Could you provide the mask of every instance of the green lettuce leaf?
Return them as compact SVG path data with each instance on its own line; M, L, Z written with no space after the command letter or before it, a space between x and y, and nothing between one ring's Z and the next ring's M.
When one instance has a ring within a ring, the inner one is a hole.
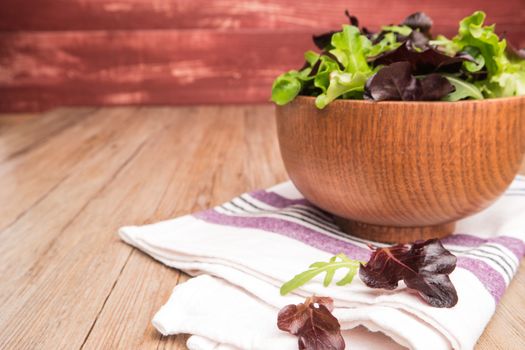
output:
M399 25L397 26L384 26L381 28L383 32L384 31L395 33L399 34L406 37L410 35L413 29L406 25Z
M307 68L301 71L292 70L277 77L272 86L272 91L271 100L278 105L284 105L292 101L301 91L304 82L313 78L308 76L312 68Z
M460 50L461 49L456 42L450 39L449 39L442 35L438 35L434 40L429 40L429 45L430 45L437 48L442 52L450 56L455 56Z
M427 88L427 94L420 93L416 99L440 99L451 101L525 95L525 52L515 49L496 34L494 25L485 25L485 13L478 11L460 21L457 35L450 39L441 35L429 41L432 20L423 13L417 13L410 16L400 25L384 26L381 32L373 34L365 29L359 29L357 19L347 14L350 24L342 26L342 30L330 32L313 38L322 52L307 51L304 56L306 63L302 70L292 70L277 77L273 84L271 100L280 106L289 103L298 95L315 96L317 108L323 108L337 98L356 99L369 98L364 85L376 74L374 91L385 90L388 86L381 86L380 79L393 64L407 61L412 63L410 76L418 76L416 83L441 87L441 89ZM386 99L397 99L399 94L387 94ZM449 93L453 84L455 91Z
M313 51L309 50L310 51L306 51L304 55L305 60L311 67L315 65L315 63L319 60L320 56L319 54Z
M464 62L463 65L467 71L472 73L477 72L479 72L485 65L485 61L484 57L481 53L481 52L478 48L470 46L465 46L462 51L467 53L468 54L473 58L475 62L467 61Z
M369 51L372 45L369 39L365 36L360 34L359 28L349 25L344 25L342 32L336 33L332 36L332 46L335 48L329 51L341 62L345 68L345 72L352 73L364 73L371 72L371 69L368 64L365 53Z
M476 86L463 80L450 76L446 76L447 80L455 87L455 91L447 95L443 100L452 102L470 98L473 99L483 99L483 95L480 89Z
M495 75L501 72L507 60L505 55L506 41L502 40L500 41L498 36L495 32L495 25L483 26L486 15L481 11L477 11L473 14L465 18L460 22L458 35L452 39L461 50L468 46L476 48L482 55L489 74Z
M338 254L330 259L328 262L316 262L311 265L308 270L297 275L291 280L285 283L281 286L280 293L281 295L285 295L298 288L304 285L321 273L325 273L325 276L323 280L323 284L325 287L329 286L332 281L337 270L342 269L347 269L348 271L344 277L336 283L339 286L343 286L351 283L354 277L358 272L361 262L350 259L344 254Z
M487 80L475 83L486 97L502 97L524 95L525 73L525 66L523 61L509 60L506 53L507 43L505 39L500 40L495 32L495 25L485 26L484 23L486 15L483 11L478 11L460 21L458 35L452 39L453 44L448 46L468 53L474 58L476 62L464 62L463 65L468 72L477 72L486 67L488 75Z
M335 72L341 72L340 68L338 63L330 57L324 55L320 57L320 62L318 71L314 78L314 86L319 89L324 93L326 92L329 86L330 82L330 73Z
M500 73L490 77L488 82L485 85L488 97L504 97L525 95L525 60L515 60L517 59L509 60L505 55L499 59L502 64L502 69Z
M384 34L384 36L379 42L374 45L372 45L366 53L366 57L373 57L381 54L387 51L391 51L399 47L402 43L398 42L395 34L391 32Z
M368 74L358 73L354 74L350 73L334 71L330 73L330 79L328 87L326 91L317 96L315 103L318 108L322 109L331 102L344 94L351 92L364 92L364 86L369 76Z
M492 78L490 82L483 84L483 89L486 93L487 97L493 98L502 97L520 96L525 95L525 70L514 72L512 73L504 72Z

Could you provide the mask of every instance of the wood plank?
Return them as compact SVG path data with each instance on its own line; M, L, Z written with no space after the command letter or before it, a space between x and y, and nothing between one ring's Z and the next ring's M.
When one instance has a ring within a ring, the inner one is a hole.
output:
M177 171L166 185L166 191L154 214L148 221L157 221L205 209L223 202L249 189L264 188L285 180L286 176L280 157L275 136L275 125L273 121L273 108L265 107L225 108L205 109L209 116L213 115L214 125L222 125L208 135L207 139L189 154L177 156L200 161L183 161ZM175 283L165 283L160 281L166 272L165 267L140 252L131 256L97 321L85 345L84 349L115 348L124 349L151 348L159 343L161 348L172 348L173 337L160 338L151 325L152 316L168 298ZM184 349L183 343L174 349ZM142 310L140 315L136 315L138 309ZM130 304L142 306L132 308ZM202 120L203 116L195 118Z
M0 136L2 136L2 146L0 149L0 161L17 157L41 145L57 135L63 132L76 123L81 121L83 117L94 111L94 108L77 109L73 112L68 109L64 108L60 110L56 110L51 113L42 115L39 117L31 116L25 119L19 116L11 118L20 121L24 121L23 123L19 123L7 133L7 127L10 119L0 115Z
M304 51L313 48L310 29L297 31L242 30L233 32L205 30L160 30L116 31L20 32L0 33L0 111L39 111L59 106L102 105L173 105L265 102L269 100L271 85L276 76L285 71L302 65ZM525 27L521 26L514 34L521 39L520 44L525 45Z
M87 119L82 128L93 137L81 138L77 133L78 124L65 130L50 141L29 150L21 156L0 163L0 171L10 176L0 176L0 189L8 188L18 177L29 171L28 180L17 185L20 192L26 194L48 184L44 168L37 166L33 169L24 164L32 159L38 165L38 158L63 160L52 164L71 174L9 229L0 231L0 274L6 283L0 283L0 349L50 348L55 349L96 348L185 349L185 336L160 337L150 324L153 314L166 300L174 285L185 280L186 276L166 267L119 241L115 231L122 225L148 223L184 214L220 203L245 190L269 186L286 178L277 148L272 108L268 106L245 107L135 108L102 109ZM522 266L498 308L492 321L478 344L477 349L521 349L525 324L522 315L516 311L525 308L525 270ZM19 205L24 196L16 195L0 199L0 208ZM77 157L79 144L87 142L91 144L90 156ZM62 149L51 145L56 138L64 142ZM16 124L7 132L16 132L16 125L24 129L24 123ZM68 162L70 157L78 162Z
M9 114L5 113L0 115L0 135L7 134L7 130L17 130L18 125L22 125L27 123L29 121L34 121L39 119L40 115L37 113L15 113Z
M304 28L313 29L337 27L346 20L343 13L346 8L358 16L363 24L373 28L390 23L399 23L407 15L416 11L425 11L430 15L444 28L457 28L458 20L479 9L486 11L490 21L497 23L502 29L510 32L522 25L525 12L522 0L508 0L503 7L499 3L489 0L461 1L446 0L413 2L400 0L389 1L387 10L383 0L333 0L328 7L323 1L305 0L300 3L292 0L253 0L249 1L227 0L169 0L159 1L137 0L38 0L3 0L0 5L0 30L94 30L107 29L116 30L159 29L228 29L251 28L269 29L282 28L291 29Z
M4 160L0 169L1 186L0 197L0 203L10 203L1 207L0 224L0 230L4 230L11 225L16 232L18 225L25 221L24 216L30 208L35 209L59 184L72 176L83 166L82 162L93 158L111 142L120 129L119 120L127 120L130 116L130 109L116 109L111 113L105 112L88 115L84 109L66 112L57 111L57 115L62 115L66 120L66 126L69 125L67 132L53 134L53 137L36 143L32 138L40 138L37 131L13 133L14 137L2 136L6 141L6 153L13 156ZM42 138L51 129L42 127ZM27 151L15 153L22 144ZM44 119L50 118L57 121L51 112ZM31 126L25 125L22 129L32 130ZM117 120L107 119L108 114ZM74 210L73 207L66 206L67 209ZM45 119L42 124L36 123L41 126L45 124ZM62 126L54 129L60 130ZM5 232L0 232L1 237Z
M496 309L495 314L477 343L476 349L481 350L503 349L508 350L520 350L525 348L525 339L523 336L525 321L524 314L516 311L525 309L525 298L522 297L525 295L525 259L523 259L520 267L517 273ZM520 174L525 175L525 158L520 169Z
M182 336L164 337L151 326L151 317L169 297L174 286L185 281L188 277L173 269L158 264L148 256L134 249L123 271L97 319L82 348L87 349L155 349L161 344L166 344L166 348L183 348L187 337ZM107 312L112 312L109 318Z
M309 34L240 32L196 31L78 32L56 33L52 32L0 34L0 96L0 110L6 111L21 110L37 110L59 105L157 104L182 104L268 101L272 80L283 71L303 64L303 51L311 47Z
M35 259L45 257L52 249L58 236L62 235L64 230L72 224L72 220L80 213L97 192L101 190L127 160L137 152L139 146L153 134L168 125L173 113L156 109L149 112L159 117L142 119L143 113L139 110L121 108L111 110L93 117L92 123L96 128L85 125L81 128L85 138L80 137L73 128L69 132L69 137L58 141L67 141L59 147L48 147L35 150L27 157L27 161L34 164L33 169L24 162L14 165L3 163L0 170L11 167L11 171L0 177L0 188L11 189L9 185L22 176L28 176L13 189L14 194L4 196L3 191L0 203L10 203L9 207L26 209L25 194L44 191L45 195L21 215L10 225L0 232L0 237L3 243L0 248L3 263L0 267L0 275L18 282L0 286L0 305L10 298L14 289L22 286L25 279L30 278L42 268ZM38 176L46 170L41 169L39 160L63 159L56 168L67 175L55 179L51 186L49 183L54 177L52 173L48 176ZM89 145L88 150L73 146L75 142ZM19 246L25 250L25 255L18 252ZM43 225L46 220L50 220L47 226ZM8 205L1 205L3 211ZM69 148L74 150L68 153Z
M260 118L256 115L243 117L244 108L206 109L213 115L214 125L221 125L194 149L182 156L189 161L180 162L185 165L179 168L166 186L166 191L153 216L148 221L155 221L185 214L215 205L230 198L233 194L248 190L247 181L252 175L243 170L247 162L256 162L257 156L247 152L247 142L256 130L262 131L261 125L267 124L267 118ZM147 348L161 344L168 346L174 337L160 338L151 325L151 317L168 298L175 283L159 283L158 277L151 270L160 272L166 269L141 253L132 255L96 323L85 345L86 349L114 348L125 349ZM149 298L141 298L133 297L146 294L153 284L157 292ZM257 129L248 130L244 123L245 117L258 125ZM274 136L274 125L261 133L265 136ZM138 310L150 310L148 314L134 315ZM275 174L266 179L267 184L275 180ZM140 307L131 307L129 301L131 297L134 305L139 303ZM277 153L276 144L272 143L274 153ZM129 325L129 319L133 319L133 327Z
M485 349L490 350L494 349L517 350L525 349L525 337L523 336L525 329L525 315L521 312L517 312L517 310L525 310L525 259L523 259L520 268L503 297L500 303L497 307L496 312L478 342L476 349Z
M149 310L149 316L139 321L132 310L126 310L127 300L133 296L145 294L144 290L158 284L158 277L149 271L152 261L147 262L143 253L131 257L95 325L86 344L86 349L106 347L115 348L151 348L158 337L150 323L154 314L168 298L153 301L145 295L140 301L135 298L134 302ZM244 157L247 161L245 173L250 174L246 181L251 184L248 188L265 187L286 179L280 162L274 135L274 125L261 124L260 122L274 113L271 109L263 106L252 109L245 109L245 115L258 115L259 119L245 118L246 135L247 153ZM522 320L520 315L514 312L512 316L508 314L510 310L516 310L525 300L517 301L520 296L525 294L525 268L522 267L499 306L493 320L476 348L480 350L497 348L520 349L520 335L516 331L521 329ZM191 193L187 201L174 205L170 200L160 206L159 216L163 219L180 215L199 209L201 206L194 206L192 198L198 198L201 193L200 189L194 193ZM160 337L159 348L178 342L174 349L187 350L180 336ZM228 199L239 193L224 187L220 188L227 193L219 195ZM205 158L200 158L206 164L216 158L216 154L205 153ZM180 196L176 189L170 189L165 198L179 198ZM223 201L211 201L207 197L200 201L206 203L205 208ZM180 211L172 208L181 205L185 206L189 201L193 205ZM194 169L189 172L200 176L213 176ZM159 272L166 268L162 265L157 263ZM231 167L236 163L229 160L225 162ZM131 328L124 320L133 320ZM171 289L170 286L166 286L168 296ZM210 151L219 152L214 146ZM197 183L209 183L200 179ZM219 167L218 172L222 173L224 169ZM139 281L135 276L143 276ZM261 164L270 164L262 168ZM512 320L510 327L507 320ZM262 173L260 178L254 177ZM498 347L503 343L505 347ZM193 185L187 188L194 189ZM525 161L523 170L525 174ZM265 160L260 160L261 155ZM273 179L271 175L278 177ZM159 295L157 290L155 296Z
M142 253L132 255L98 319L86 343L88 349L105 347L112 348L152 348L158 340L159 348L171 347L174 342L178 345L173 349L186 349L179 336L160 338L150 323L154 314L167 299L172 287L166 284L158 288L158 274L165 270L164 266L149 259ZM275 138L274 123L268 124L266 119L274 114L271 108L261 106L254 108L244 108L244 124L245 132L243 137L235 132L229 135L237 150L241 149L245 161L243 174L250 175L237 180L244 183L245 188L257 188L266 187L284 180L286 176L282 168ZM159 219L165 219L215 205L236 195L244 189L230 189L238 184L222 184L211 187L221 191L210 197L206 195L211 189L196 187L192 185L182 186L187 189L181 202L174 203L172 198L181 198L180 186L170 186L155 215ZM211 183L216 171L220 179L225 177L221 174L226 170L221 164L228 164L228 168L235 170L239 165L233 151L228 151L229 159L222 159L220 145L211 140L213 147L203 146L209 151L200 153L201 164L195 162L180 169L182 179L187 179L188 174L196 175L195 183L206 184ZM519 327L520 321L516 315L512 318L513 326L509 327L504 322L510 317L498 309L494 319L489 328L490 336L485 336L480 340L477 349L495 349L494 344L500 344L503 338L507 338L507 345L516 344L516 334L509 334L506 330ZM502 305L516 305L516 298L525 293L525 285L521 282L525 277L525 273L522 268L518 277L513 283L502 301ZM135 298L133 303L141 305L140 310L148 309L149 317L137 316L132 308L127 307L130 298ZM149 297L147 291L152 285L156 287L153 298ZM246 149L237 144L240 137L245 139ZM202 165L208 165L215 172L203 171ZM157 265L157 275L150 270L152 264ZM160 297L162 288L166 288L164 300ZM234 129L242 124L237 122L233 125ZM181 183L176 178L173 183ZM143 276L139 280L136 276ZM217 195L220 199L214 200ZM193 198L198 198L196 203Z
M124 121L111 118L122 129L122 138L116 137L114 149L107 142L105 155L85 162L86 168L56 189L42 204L47 208L47 216L37 211L31 211L29 219L41 228L35 232L22 232L2 238L2 261L11 267L1 274L14 283L2 286L2 296L8 295L0 320L0 348L29 348L37 344L42 348L63 349L77 348L81 346L131 252L131 248L121 242L116 235L117 228L127 222L131 216L140 224L152 216L158 202L165 192L165 186L180 166L178 155L191 150L207 138L207 123L204 119L199 129L188 115L192 109L182 109L175 111L167 109L141 113L140 117ZM65 225L56 225L57 215L55 205L58 198L72 206L82 205L79 211L59 217L68 221ZM8 255L3 251L6 241L11 242L17 253ZM33 265L27 264L28 257L32 257ZM83 187L90 177L93 182ZM75 196L67 194L76 191ZM221 126L216 123L214 129Z

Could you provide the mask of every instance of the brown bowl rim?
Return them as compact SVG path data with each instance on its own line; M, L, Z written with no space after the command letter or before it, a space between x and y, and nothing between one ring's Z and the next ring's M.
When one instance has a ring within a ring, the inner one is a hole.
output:
M337 99L333 101L324 108L325 109L335 104L350 104L373 105L398 105L427 106L435 106L433 107L452 105L484 105L494 103L504 103L510 101L515 101L521 99L525 100L525 95L520 96L505 97L495 98L491 98L480 100L464 100L451 102L449 101L377 101L363 100L341 99ZM295 97L289 104L296 102L307 102L313 105L316 97L310 96L302 96L300 95ZM279 106L276 107L283 107L287 105Z

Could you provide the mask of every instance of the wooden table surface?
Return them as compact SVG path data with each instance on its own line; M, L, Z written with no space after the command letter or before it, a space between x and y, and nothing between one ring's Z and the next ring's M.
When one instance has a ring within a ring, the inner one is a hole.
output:
M141 108L91 108L59 109L38 115L0 115L0 349L185 349L185 336L162 337L155 331L150 322L154 314L168 298L173 287L188 278L178 271L166 267L120 241L115 232L122 225L151 223L213 206L247 190L266 187L286 179L276 142L272 108L268 106ZM522 266L478 344L477 349L525 349L525 267Z

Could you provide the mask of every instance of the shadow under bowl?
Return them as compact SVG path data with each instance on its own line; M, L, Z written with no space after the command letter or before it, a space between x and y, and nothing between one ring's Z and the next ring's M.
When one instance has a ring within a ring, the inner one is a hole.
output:
M276 108L277 129L282 158L290 178L305 198L318 207L335 215L338 223L346 233L381 242L407 242L419 239L440 238L452 233L456 221L486 208L502 194L518 172L525 150L525 97L520 97L454 102L376 102L356 100L336 100L322 110L316 109L313 97L298 96L292 103Z

